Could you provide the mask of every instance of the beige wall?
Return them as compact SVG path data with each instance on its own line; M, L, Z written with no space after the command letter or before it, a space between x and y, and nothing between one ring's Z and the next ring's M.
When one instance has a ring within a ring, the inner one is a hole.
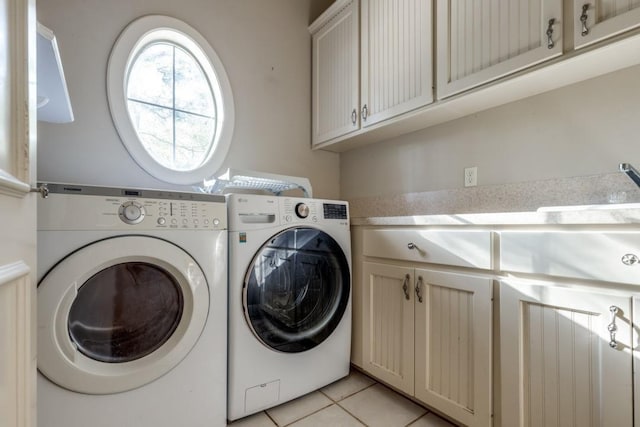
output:
M629 162L640 166L640 67L632 67L618 72L489 110L414 133L341 154L341 197L346 199L362 197L463 188L463 168L471 166L478 166L478 185L504 184L555 178L594 175L616 172L619 162Z
M57 37L76 121L70 124L39 124L38 179L43 180L90 184L169 188L173 187L149 176L131 159L121 142L112 123L108 108L105 84L107 62L112 45L124 27L139 16L150 14L164 14L181 19L198 30L210 43L223 61L233 90L236 109L236 126L231 149L222 169L230 167L306 177L310 179L316 196L334 198L339 195L339 157L335 153L310 151L310 36L306 26L331 3L327 0L153 0L48 0L39 2L37 11L40 22L54 31Z

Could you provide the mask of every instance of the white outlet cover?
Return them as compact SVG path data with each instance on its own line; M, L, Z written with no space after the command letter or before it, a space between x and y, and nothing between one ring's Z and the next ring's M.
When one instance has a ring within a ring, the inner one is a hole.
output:
M464 169L464 186L467 187L477 186L477 167L470 167Z

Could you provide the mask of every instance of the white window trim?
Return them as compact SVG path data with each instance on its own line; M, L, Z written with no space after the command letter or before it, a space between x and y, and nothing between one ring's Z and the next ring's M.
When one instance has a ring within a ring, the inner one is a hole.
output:
M115 43L110 56L107 71L107 92L109 106L115 127L125 147L139 166L156 178L167 183L186 185L201 183L204 179L215 175L222 165L229 150L234 128L234 105L230 83L221 60L206 39L192 27L182 21L171 17L159 15L148 15L135 20L125 28ZM178 171L165 167L152 158L140 141L129 117L126 95L127 72L140 49L151 41L160 39L167 40L185 47L199 62L207 76L216 76L219 87L212 80L210 83L216 100L218 127L213 145L208 157L199 168L187 171ZM172 32L181 34L179 42L171 39Z

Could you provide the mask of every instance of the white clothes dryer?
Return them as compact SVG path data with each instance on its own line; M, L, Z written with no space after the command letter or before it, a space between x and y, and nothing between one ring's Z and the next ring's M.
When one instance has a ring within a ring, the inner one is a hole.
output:
M177 426L208 427L226 425L227 240L226 207L224 197L194 193L97 187L47 183L48 196L38 200L38 380L37 385L38 425L42 427L173 427Z
M320 388L347 375L349 371L351 331L351 259L348 207L347 202L313 199L235 194L227 196L229 220L229 322L228 419L234 420L277 405Z

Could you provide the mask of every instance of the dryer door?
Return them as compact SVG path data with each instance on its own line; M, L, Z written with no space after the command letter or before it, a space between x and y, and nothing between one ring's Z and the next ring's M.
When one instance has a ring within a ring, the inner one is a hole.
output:
M348 304L350 293L350 275L349 264L343 251L332 237L320 230L309 228L293 228L284 231L271 238L256 254L245 277L243 296L246 320L257 338L268 347L281 352L294 353L306 351L317 346L330 336L342 319Z
M139 236L124 236L98 241L82 248L66 257L44 276L38 288L38 369L54 383L73 391L92 394L104 394L120 392L144 385L163 375L179 363L197 342L205 324L209 307L209 295L205 276L196 262L182 249L161 239Z

